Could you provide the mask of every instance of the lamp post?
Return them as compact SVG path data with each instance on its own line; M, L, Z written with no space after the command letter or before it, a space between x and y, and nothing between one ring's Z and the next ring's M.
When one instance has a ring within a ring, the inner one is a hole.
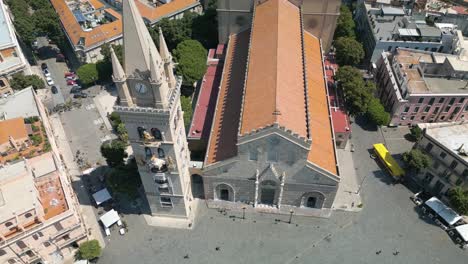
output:
M290 213L290 217L288 223L289 224L293 223L292 222L292 217L294 213L294 212L291 208Z
M245 213L246 207L244 207L246 206L242 207L243 213L242 219L245 220Z

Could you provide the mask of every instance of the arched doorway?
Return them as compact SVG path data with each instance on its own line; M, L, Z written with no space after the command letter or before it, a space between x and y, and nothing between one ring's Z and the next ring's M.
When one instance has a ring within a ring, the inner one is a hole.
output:
M233 188L227 184L221 183L223 184L218 184L215 188L215 200L234 201L235 201L235 194Z
M205 199L204 191L203 180L202 176L198 174L194 174L192 175L191 176L191 186L193 198Z
M301 207L311 208L320 209L322 208L325 201L325 197L322 193L318 192L308 192L310 193L306 193L302 196L301 203Z
M260 203L262 204L271 205L275 205L276 197L277 183L273 181L269 180L267 180L260 183Z

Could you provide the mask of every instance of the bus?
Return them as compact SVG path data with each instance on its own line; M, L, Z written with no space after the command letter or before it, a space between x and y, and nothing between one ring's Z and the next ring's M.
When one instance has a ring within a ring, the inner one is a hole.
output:
M398 164L391 155L391 154L387 149L384 144L380 143L378 143L373 145L376 156L379 158L388 171L395 179L399 180L404 176L405 172Z

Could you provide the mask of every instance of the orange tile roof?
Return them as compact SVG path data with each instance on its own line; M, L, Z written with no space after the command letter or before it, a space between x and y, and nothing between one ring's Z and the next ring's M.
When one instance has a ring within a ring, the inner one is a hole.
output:
M3 144L9 141L10 136L17 140L20 139L27 138L28 134L26 128L23 118L16 118L7 120L3 121L0 121L0 144Z
M240 133L245 134L257 129L277 123L304 137L307 137L306 106L301 43L301 30L300 10L287 0L269 0L256 6L252 29L251 45L249 53L249 60L242 115Z
M122 22L121 15L113 10L109 8L104 11L108 13L115 17L117 19L114 21L97 27L89 31L84 31L76 19L73 13L67 5L65 0L50 0L55 9L59 16L63 26L65 29L70 40L75 47L77 45L81 38L84 38L84 48L87 49L99 44L103 43L108 40L116 37L122 34Z
M63 189L60 181L59 176L57 170L50 175L45 176L38 179L36 179L36 186L39 193L40 200L44 211L44 219L47 220L68 210L68 207Z
M199 0L174 0L169 3L156 7L152 7L147 5L143 3L138 0L135 0L135 3L141 15L152 23L156 22L156 21L161 19L172 14L177 13L181 10L187 9L198 4L199 4Z
M239 123L243 89L246 69L248 48L249 44L250 30L247 30L230 37L228 45L220 88L218 96L213 124L212 125L205 164L210 164L233 157L237 154L237 135Z
M312 139L312 144L308 156L309 161L334 174L337 174L335 150L332 135L332 129L330 115L323 69L320 42L316 37L304 31L304 43L306 67L306 73L308 90L310 131Z

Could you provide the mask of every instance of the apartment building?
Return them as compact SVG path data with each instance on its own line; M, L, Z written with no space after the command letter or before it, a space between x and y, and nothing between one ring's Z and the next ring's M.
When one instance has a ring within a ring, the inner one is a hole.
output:
M407 8L387 5L383 5L370 1L365 1L357 6L355 17L356 25L357 30L362 39L365 52L365 62L375 63L380 58L380 54L385 51L390 52L394 51L400 47L433 52L452 53L454 49L453 42L458 37L454 28L446 28L445 24L437 25L427 24L424 15L413 15L412 10Z
M423 135L416 145L416 147L422 150L426 153L431 156L433 162L431 167L425 169L418 174L414 178L425 190L446 201L449 190L457 186L468 189L468 123L456 123L427 124L427 123L418 125L423 131Z
M375 78L377 85L377 95L391 115L390 125L413 125L419 123L452 122L468 120L468 81L468 61L463 60L458 56L399 48L392 53L382 52L375 71Z
M1 129L1 137L11 139L6 144L12 145L2 150L0 161L0 263L61 263L67 260L71 260L79 243L87 238L87 232L79 212L78 203L69 182L57 148L45 110L42 104L36 96L32 88L27 88L20 92L0 101L0 113L3 120L0 125L8 125L10 129ZM36 127L36 129L28 129L27 125Z

